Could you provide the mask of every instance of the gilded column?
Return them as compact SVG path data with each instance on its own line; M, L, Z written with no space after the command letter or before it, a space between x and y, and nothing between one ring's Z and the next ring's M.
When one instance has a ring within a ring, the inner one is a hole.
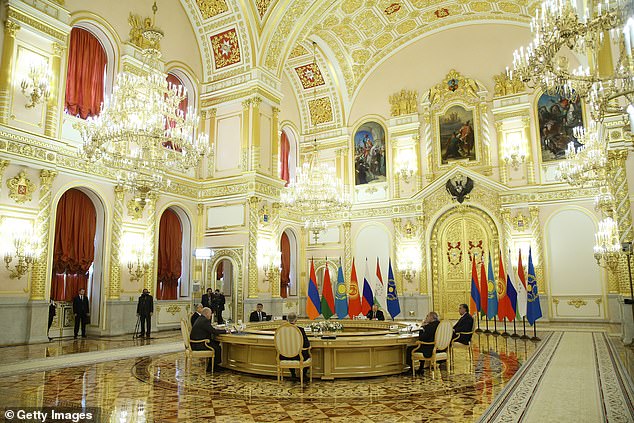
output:
M395 199L399 199L401 197L400 192L400 174L396 171L397 167L398 153L399 149L398 148L398 140L392 140L392 164L391 169L393 169L392 173L394 181L394 195L393 193Z
M497 136L498 143L498 163L500 178L502 184L508 184L509 178L509 174L506 163L503 156L504 154L504 140L503 121L496 121L495 124Z
M51 197L52 199L51 188L52 184L58 173L57 171L42 169L40 172L40 192L38 204L38 211L36 223L36 229L39 241L42 248L37 261L34 263L31 275L31 281L30 300L45 300L46 283L50 275L48 264L49 238L51 215Z
M416 133L413 137L414 143L414 150L417 169L416 178L416 184L417 192L422 190L423 186L423 172L424 170L423 161L421 158L420 133Z
M15 36L20 27L17 23L11 20L5 20L4 39L2 50L2 55L0 67L0 124L7 124L9 117L9 103L12 77L13 61L15 46Z
M271 171L271 176L274 178L279 178L280 172L279 168L280 156L280 146L279 125L279 115L280 109L276 107L272 107L272 117L271 140L271 152L272 156Z
M536 183L535 167L534 165L533 152L531 146L531 141L530 120L528 117L524 117L522 120L524 131L524 138L528 145L527 144L526 168L527 174L528 184L532 185Z
M281 233L279 236L280 230L280 210L281 204L277 202L272 204L272 209L270 223L270 229L272 238L274 242L278 247L278 252L281 252L280 239ZM280 277L281 273L280 273L279 269L274 269L270 282L271 286L271 295L275 298L280 298L281 289L280 288Z
M248 256L248 298L257 298L258 294L258 279L257 256L258 223L259 218L258 213L258 207L260 199L254 196L249 198L249 233Z
M115 198L113 210L113 217L111 243L110 277L108 295L108 299L119 299L121 291L121 266L119 254L120 254L120 247L122 232L124 193L124 189L121 185L114 188Z
M45 135L55 138L58 136L59 119L60 117L59 112L60 108L59 102L60 94L60 76L62 72L61 65L61 59L66 47L58 43L53 43L52 47L53 53L51 60L51 68L52 70L50 95L47 104L45 128Z
M250 170L260 170L261 137L260 126L261 117L260 114L260 106L262 99L258 97L254 97L251 101L252 106L251 125L251 161Z
M609 150L608 155L608 175L610 187L615 200L616 209L615 211L621 242L634 241L634 235L632 225L631 205L625 165L628 154L628 150L624 149L622 150ZM613 293L619 292L623 295L629 295L629 277L626 260L621 260L616 272L608 272L608 292Z
M153 263L149 264L152 271L148 274L146 273L144 277L144 288L148 290L152 295L155 295L155 291L156 284L153 282L157 280L158 264L158 260L156 259L158 238L156 236L156 230L158 223L156 209L156 204L158 197L158 195L152 192L148 197L146 207L148 212L147 229L147 236L151 243L150 248L150 255L153 259Z
M544 265L543 248L539 215L539 207L535 206L529 206L529 212L531 221L530 225L535 248L532 249L533 262L537 261L539 264L535 266L535 276L541 293L548 292L546 288L547 282L544 278Z
M300 228L300 237L299 244L301 247L299 248L300 252L300 260L299 264L300 272L300 276L298 282L298 297L305 297L307 296L309 264L307 258L307 253L308 239L309 233L303 225Z
M422 294L426 294L428 290L427 287L427 276L426 255L429 250L426 246L424 235L425 234L424 227L425 229L424 222L425 218L423 214L416 216L416 235L418 239L418 242L421 247L421 263L419 275L420 293ZM436 251L435 247L432 245L433 251Z
M348 222L343 222L344 234L344 280L347 279L349 283L350 279L352 264L352 250L351 227L351 222L347 221Z
M242 129L241 152L241 170L244 172L251 170L250 167L250 131L251 111L252 99L247 99L242 102L243 111L242 114Z

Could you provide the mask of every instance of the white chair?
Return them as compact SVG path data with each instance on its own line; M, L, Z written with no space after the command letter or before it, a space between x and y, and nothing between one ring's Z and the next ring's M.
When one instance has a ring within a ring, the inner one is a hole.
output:
M186 365L187 370L189 371L191 366L191 360L194 358L204 358L211 359L212 376L214 372L214 365L215 351L208 344L208 340L194 341L190 339L190 332L189 323L187 319L181 319L180 325L181 327L181 332L183 339L185 347ZM208 350L199 351L191 349L191 343L204 343Z
M450 371L450 360L448 360L449 353L447 352L451 344L453 333L453 329L451 323L447 321L441 321L436 329L434 342L430 342L416 341L416 347L411 351L412 371L413 376L415 376L416 364L421 362L430 362L430 367L432 370L432 377L435 378L435 374L437 367L437 362L444 360L447 362L448 371ZM429 357L425 357L422 352L418 352L418 351L422 345L433 345L432 355Z
M471 363L473 359L473 348L472 346L473 338L476 328L476 320L477 319L473 318L473 323L472 330L468 332L456 332L454 338L451 343L450 353L451 357L452 367L454 360L454 348L461 349L467 349L469 354L469 359ZM468 344L464 344L456 341L460 335L472 335Z
M274 341L277 352L277 376L278 382L283 379L283 375L284 369L298 369L300 376L300 384L303 389L303 370L306 366L310 368L310 381L312 384L312 358L310 355L310 346L303 349L303 337L299 328L292 324L286 322L276 329L274 337ZM304 359L302 352L308 350L309 357ZM300 359L293 359L298 356ZM281 355L285 358L280 358Z

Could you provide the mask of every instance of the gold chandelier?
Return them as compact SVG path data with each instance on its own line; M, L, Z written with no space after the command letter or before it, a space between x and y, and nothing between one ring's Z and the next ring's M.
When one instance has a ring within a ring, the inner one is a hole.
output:
M80 153L81 157L89 161L99 161L117 170L118 184L131 190L135 199L143 206L148 195L163 188L169 183L165 177L166 169L186 170L196 166L204 155L209 152L207 134L196 134L200 119L196 109L190 106L185 114L178 106L187 98L187 90L182 86L168 83L165 74L159 70L161 54L157 47L164 33L154 26L157 9L156 1L153 6L154 17L150 26L143 31L142 35L148 42L149 47L143 49L144 65L140 75L125 71L118 74L111 97L105 99L99 116L87 120L79 129L84 143Z

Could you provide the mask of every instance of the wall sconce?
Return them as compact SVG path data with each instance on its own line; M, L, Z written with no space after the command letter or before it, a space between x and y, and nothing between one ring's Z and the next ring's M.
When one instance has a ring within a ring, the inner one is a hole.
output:
M37 65L30 65L27 76L22 79L21 84L21 91L29 101L25 106L27 108L32 108L48 99L50 95L50 71L46 63L41 63Z
M522 163L524 163L527 155L525 147L525 143L522 135L522 131L514 131L505 133L505 140L503 152L503 158L506 163L517 170Z
M5 264L6 269L10 271L9 279L19 279L32 269L33 265L37 261L38 251L38 243L32 223L28 221L20 219L3 219L0 232L1 243L0 247ZM15 259L16 263L11 267Z
M402 246L399 250L397 258L397 266L404 280L410 282L416 277L416 272L420 269L421 253L420 247L413 244Z
M125 233L121 244L125 246L121 256L121 262L126 263L126 265L130 274L130 281L133 282L142 280L146 275L149 272L151 259L150 255L146 246L149 244L141 234Z
M397 173L407 184L410 180L417 171L416 166L414 160L415 155L413 151L409 150L407 151L401 151L398 156L396 168Z
M264 281L271 281L274 276L281 268L281 252L277 249L276 245L272 240L266 239L259 239L257 245L257 263L259 268L263 270L264 274Z

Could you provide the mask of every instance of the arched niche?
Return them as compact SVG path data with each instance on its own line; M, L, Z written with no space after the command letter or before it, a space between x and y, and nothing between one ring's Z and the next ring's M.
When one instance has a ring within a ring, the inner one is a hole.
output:
M280 173L279 177L284 179L282 173L284 159L288 161L289 182L295 180L297 168L299 164L299 146L297 134L290 125L287 125L282 128L279 151L280 151L279 164ZM288 151L283 151L282 143L285 135L288 145Z
M243 260L244 248L224 248L214 249L214 254L208 267L205 275L206 285L202 291L205 292L208 287L214 288L213 283L216 277L219 264L228 261L231 266L231 298L224 292L226 299L224 316L225 320L228 319L235 321L244 319L243 300ZM222 291L224 288L217 287Z
M299 250L297 238L294 231L288 227L282 232L282 236L280 238L280 247L282 267L280 274L280 296L284 298L297 296L299 291L298 288L298 258ZM288 280L285 282L285 275L288 271Z
M181 274L178 282L177 299L181 297L189 297L191 294L191 286L190 282L191 268L192 246L191 247L193 229L192 228L191 218L185 210L185 209L177 205L172 204L165 208L160 214L161 217L165 211L169 210L175 214L178 218L182 232L181 243ZM161 219L159 217L158 222L159 227L157 232L160 237L160 223ZM158 261L159 247L157 244L157 263Z

